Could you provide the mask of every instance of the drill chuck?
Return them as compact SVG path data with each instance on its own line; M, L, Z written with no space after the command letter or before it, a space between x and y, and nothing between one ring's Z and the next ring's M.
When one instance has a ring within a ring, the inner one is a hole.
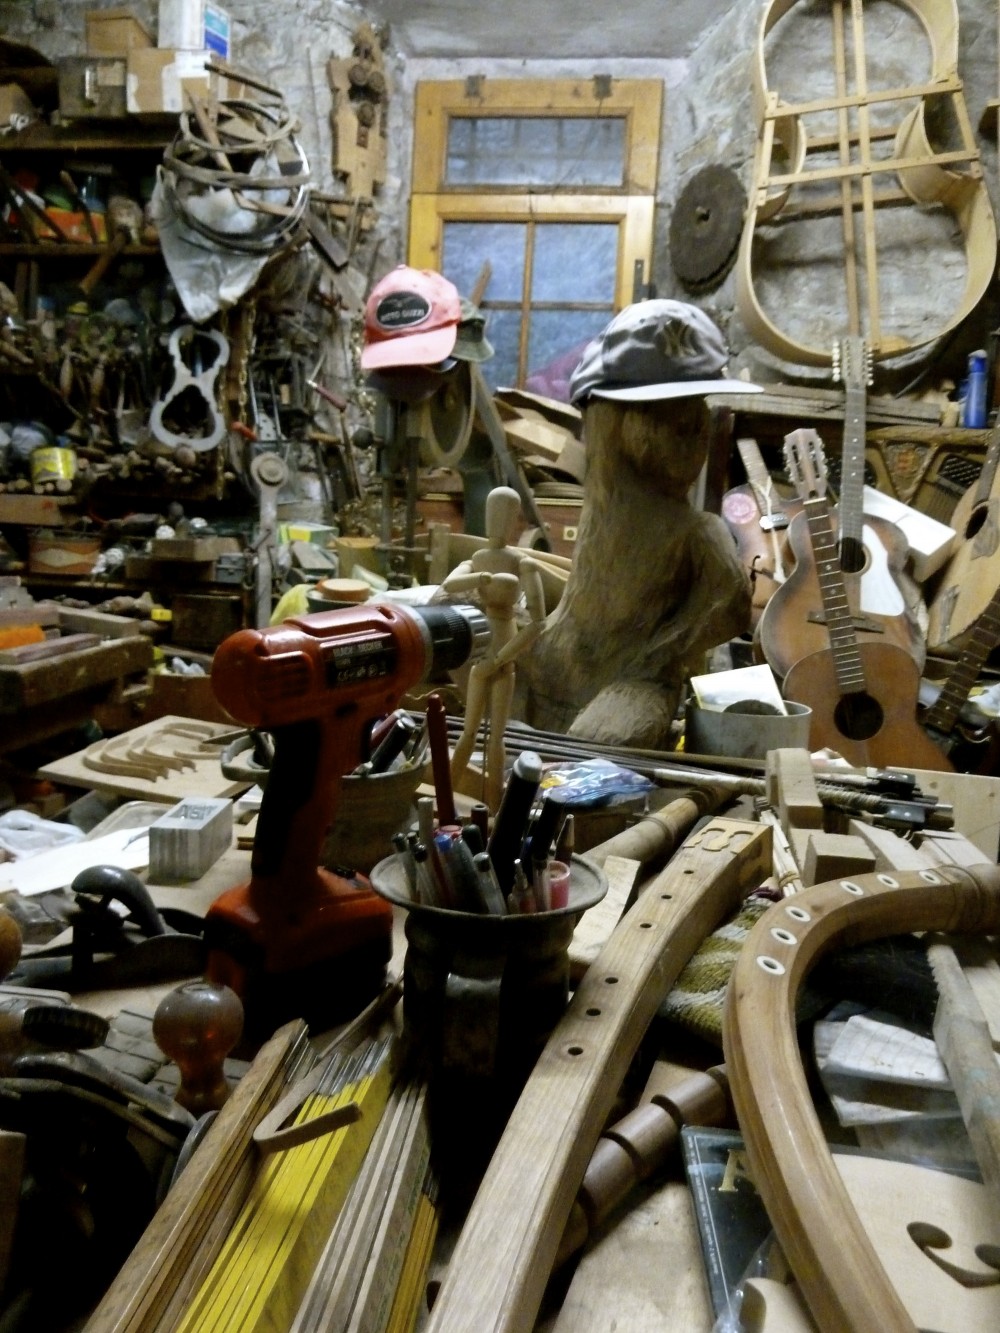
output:
M419 619L428 649L428 665L424 679L432 679L441 672L458 668L482 660L488 651L491 635L489 623L481 609L471 604L442 604L407 608Z

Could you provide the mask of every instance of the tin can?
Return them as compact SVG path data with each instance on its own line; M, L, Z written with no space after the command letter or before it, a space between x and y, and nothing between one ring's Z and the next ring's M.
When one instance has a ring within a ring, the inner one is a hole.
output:
M58 446L43 446L33 450L30 456L30 468L32 483L36 485L63 480L72 480L77 470L77 460L74 450Z

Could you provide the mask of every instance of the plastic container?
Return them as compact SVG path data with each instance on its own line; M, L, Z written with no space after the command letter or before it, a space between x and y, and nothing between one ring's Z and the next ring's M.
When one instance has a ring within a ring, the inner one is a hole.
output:
M987 387L988 357L986 350L980 349L969 354L967 384L962 423L965 427L980 429L987 427L988 400Z

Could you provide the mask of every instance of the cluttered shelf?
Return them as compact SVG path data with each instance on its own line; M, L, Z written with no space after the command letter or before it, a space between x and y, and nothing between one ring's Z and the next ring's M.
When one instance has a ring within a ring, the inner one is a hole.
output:
M78 120L68 124L50 124L40 120L5 135L0 143L0 158L10 153L35 152L107 152L116 154L137 150L162 151L176 130L176 115L161 115L152 117L129 116L126 120L100 121Z
M91 257L100 252L100 243L85 243L50 241L40 241L33 243L0 243L0 258L77 259ZM124 258L156 256L160 253L158 245L137 243L124 245L118 253Z

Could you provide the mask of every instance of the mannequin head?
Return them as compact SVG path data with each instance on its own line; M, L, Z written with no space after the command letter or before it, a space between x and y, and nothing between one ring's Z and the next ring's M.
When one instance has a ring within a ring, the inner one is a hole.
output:
M500 547L516 544L518 523L521 516L521 501L516 491L509 487L496 487L490 491L486 499L485 512L486 536L491 546Z

